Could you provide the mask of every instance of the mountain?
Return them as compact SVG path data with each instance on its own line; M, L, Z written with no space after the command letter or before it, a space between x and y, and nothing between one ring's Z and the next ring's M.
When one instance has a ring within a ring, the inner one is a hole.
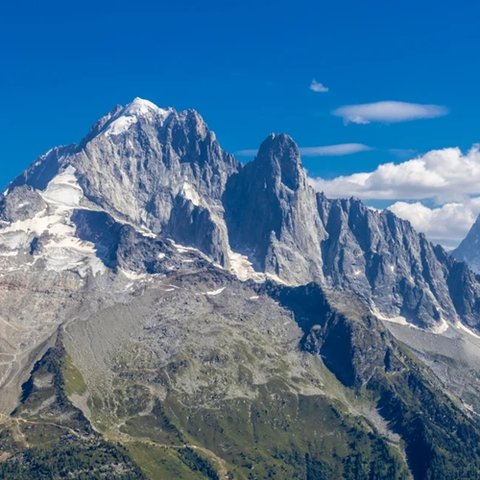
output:
M268 135L254 160L244 166L223 150L197 111L164 109L139 98L104 115L78 144L51 149L10 184L0 200L0 478L40 478L331 479L428 479L477 478L480 470L479 378L480 342L480 278L391 212L371 210L356 199L330 200L310 187L296 144L287 134Z
M480 259L479 248L478 248L480 240L480 217L478 217L465 238L452 253L453 256L460 261L466 262L470 267L473 270L478 273L480 272Z
M125 222L157 232L162 231L179 239L188 238L190 243L206 251L216 261L222 262L227 240L225 232L220 230L215 220L227 179L238 167L234 158L222 151L213 133L209 131L201 117L193 110L183 112L161 109L150 102L138 98L125 107L118 107L97 122L80 144L51 150L37 161L22 175L13 182L11 187L25 185L44 190L59 172L74 172L75 181L86 199ZM176 221L177 216L182 220L184 215L189 215L189 222Z

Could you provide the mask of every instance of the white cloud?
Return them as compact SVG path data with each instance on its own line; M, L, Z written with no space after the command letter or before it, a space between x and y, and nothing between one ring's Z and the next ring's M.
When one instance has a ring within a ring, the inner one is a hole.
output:
M420 119L434 118L446 115L449 111L445 106L412 103L393 101L380 101L380 102L352 105L346 105L338 108L331 113L342 118L345 123L366 124L373 122L394 123Z
M346 143L344 144L339 144L323 146L305 147L300 147L300 153L304 156L339 156L348 155L361 152L373 150L370 146L358 143Z
M361 152L374 150L370 146L358 143L345 143L343 144L338 144L321 146L305 147L299 147L299 150L302 156L306 157L329 156L341 156L353 154ZM255 149L244 149L235 152L235 156L246 157L255 157L259 151Z
M459 148L449 148L438 150L433 150L423 155L401 163L387 163L379 165L375 171L363 173L357 173L347 176L340 176L330 180L319 178L312 179L312 183L317 190L326 192L327 196L339 197L347 195L351 195L364 199L396 200L401 199L434 199L439 203L444 203L480 193L480 154L478 145L474 147L464 155Z
M388 163L380 165L374 171L342 176L329 180L318 178L309 179L317 191L323 191L328 197L345 197L354 196L367 200L391 200L394 204L389 208L402 218L410 220L414 227L423 232L431 239L446 245L453 245L462 239L480 211L480 151L477 145L465 154L458 148L449 148L431 151L414 159L399 163ZM430 209L420 201L427 201L438 206Z
M330 89L323 84L319 82L318 82L314 79L313 79L310 84L310 90L316 93L327 93L329 90Z
M436 208L431 208L427 207L420 202L409 203L405 202L396 202L388 208L392 211L399 217L410 221L410 222L417 231L425 233L430 240L443 245L448 248L454 248L466 235L477 217L480 213L480 197L468 199L461 203L448 203Z

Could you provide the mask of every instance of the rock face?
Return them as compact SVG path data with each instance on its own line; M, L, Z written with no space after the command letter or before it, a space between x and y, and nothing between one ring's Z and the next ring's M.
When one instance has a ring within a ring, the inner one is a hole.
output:
M465 238L452 253L452 256L460 261L465 262L469 265L471 269L480 274L480 216L479 216Z
M458 318L471 325L477 324L480 286L474 275L468 274L466 266L453 260L439 247L434 247L422 234L418 234L407 221L401 220L388 210L380 212L368 208L357 199L331 200L319 193L318 204L320 215L329 236L322 244L323 261L325 277L331 286L347 291L353 291L369 305L373 311L382 316L409 322L422 327L442 328L445 321L456 322ZM451 279L463 271L464 278L460 284ZM459 306L459 302L467 302L463 307Z
M322 270L320 240L325 237L325 231L317 212L314 190L308 185L305 172L301 164L298 148L291 138L286 135L271 135L262 144L255 160L230 177L224 195L225 217L232 249L246 254L256 269L273 274L287 282L304 283L313 280L322 281Z
M44 453L36 449L48 428L55 429L57 442L68 441L50 476L77 454L84 459L68 472L71 477L86 469L108 472L97 460L92 445L99 445L113 468L129 479L139 464L147 478L214 478L268 478L415 478L473 478L480 467L480 425L471 412L480 413L480 335L480 277L390 212L374 211L355 199L330 200L310 187L295 142L287 135L269 135L253 161L243 166L222 149L198 113L161 108L137 98L127 106L118 106L96 123L80 144L51 149L11 184L0 200L0 411L0 437L6 453L0 451L0 477L19 478L49 466ZM475 243L473 228L462 248Z
M150 102L138 98L124 108L117 107L93 126L89 134L79 145L52 150L42 157L21 176L14 181L13 185L27 184L35 188L44 189L54 176L69 167L74 168L77 181L87 199L116 217L152 231L184 240L186 235L190 236L188 243L198 248L203 247L216 262L224 263L224 253L227 249L226 233L215 220L222 208L221 199L228 177L237 170L238 164L232 156L222 151L213 133L209 131L201 117L194 111L177 112L172 109L161 109ZM204 236L209 237L210 243L205 243ZM189 219L183 221L185 214Z

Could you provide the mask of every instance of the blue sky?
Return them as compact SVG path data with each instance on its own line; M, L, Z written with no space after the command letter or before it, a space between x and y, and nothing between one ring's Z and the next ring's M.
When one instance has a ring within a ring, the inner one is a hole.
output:
M455 146L465 150L480 140L479 112L480 54L479 5L472 1L460 3L404 0L342 1L218 1L54 2L27 2L0 6L0 85L3 98L0 119L2 146L0 184L5 184L51 146L79 141L96 119L118 103L127 103L136 96L150 99L158 105L198 109L218 137L223 147L232 152L255 149L269 132L290 133L302 148L354 142L370 146L371 150L351 155L308 157L303 160L311 175L331 178L356 172L367 172L390 160L397 162L432 149ZM366 124L348 123L331 112L345 106L385 101L393 101L442 106L449 112L436 118L397 122L376 121ZM328 87L328 92L314 92L309 88L313 79Z

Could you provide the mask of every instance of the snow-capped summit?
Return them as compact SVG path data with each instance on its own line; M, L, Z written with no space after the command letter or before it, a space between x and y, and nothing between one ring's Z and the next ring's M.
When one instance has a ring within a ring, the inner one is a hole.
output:
M227 233L221 218L222 205L221 200L228 178L237 170L239 165L231 155L223 151L201 116L195 110L177 111L171 108L163 109L148 100L137 98L125 106L117 106L94 125L87 136L77 145L52 150L32 164L30 168L10 185L10 189L25 184L43 191L59 172L70 166L74 168L76 177L85 197L110 214L143 229L170 236L206 252L216 261L223 264L227 247Z
M145 117L151 115L164 118L175 110L172 107L164 108L159 107L151 101L143 99L139 97L135 97L132 102L124 106L122 110L121 109L117 116L128 116Z
M167 110L162 109L152 102L148 100L139 97L135 97L132 102L126 105L124 109L123 114L138 114L143 115L152 112L165 111Z
M174 111L172 108L163 109L157 106L153 102L136 97L133 101L113 114L111 118L100 133L107 135L119 135L127 130L132 125L136 124L141 119L149 119L160 124Z

